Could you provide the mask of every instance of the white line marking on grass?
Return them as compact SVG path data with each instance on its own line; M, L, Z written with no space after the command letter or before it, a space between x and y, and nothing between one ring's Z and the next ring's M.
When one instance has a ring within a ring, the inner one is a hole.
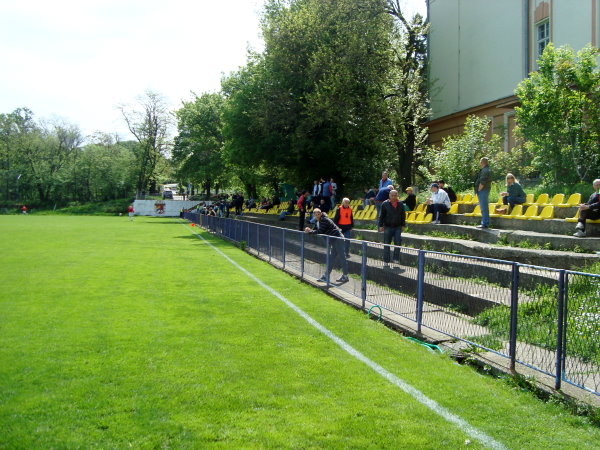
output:
M201 239L232 264L266 290L279 299L304 319L311 325L329 338L350 355L367 365L384 378L411 396L420 403L428 408L449 422L454 424L471 437L479 441L486 446L495 449L507 449L504 445L471 425L463 419L448 410L424 394L367 357L315 320L309 315L281 294L266 284L249 271L244 268L212 244L204 237L192 231L195 236Z

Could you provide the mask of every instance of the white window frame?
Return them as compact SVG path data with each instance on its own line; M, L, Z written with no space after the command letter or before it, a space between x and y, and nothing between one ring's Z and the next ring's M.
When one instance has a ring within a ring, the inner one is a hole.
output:
M550 22L549 18L547 18L535 24L535 56L534 60L537 69L537 61L542 55L543 51L550 42ZM543 26L545 35L540 38L540 32ZM543 46L540 51L541 44Z

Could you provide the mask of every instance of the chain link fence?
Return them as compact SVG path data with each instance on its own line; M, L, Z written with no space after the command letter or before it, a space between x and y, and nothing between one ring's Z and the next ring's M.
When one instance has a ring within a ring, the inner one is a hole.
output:
M300 277L323 283L324 288L335 288L338 295L346 301L393 322L408 321L419 333L424 327L465 343L473 352L490 352L508 359L513 370L518 363L555 377L555 388L560 388L562 380L600 396L600 275L533 266L507 261L401 247L372 242L331 237L243 221L186 213L185 218L224 238L241 243L254 254Z

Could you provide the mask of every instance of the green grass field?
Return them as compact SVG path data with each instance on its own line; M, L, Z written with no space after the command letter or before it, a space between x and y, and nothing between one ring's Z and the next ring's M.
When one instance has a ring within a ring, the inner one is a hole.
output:
M130 223L126 217L0 216L0 448L87 448L312 447L465 448L485 448L484 444L420 403L332 342L271 293L247 276L191 231L199 231L176 220L139 218ZM542 403L532 395L458 365L446 356L433 354L317 290L256 259L229 244L202 232L208 241L363 354L474 427L509 448L598 448L600 430L580 417L571 416L561 405Z

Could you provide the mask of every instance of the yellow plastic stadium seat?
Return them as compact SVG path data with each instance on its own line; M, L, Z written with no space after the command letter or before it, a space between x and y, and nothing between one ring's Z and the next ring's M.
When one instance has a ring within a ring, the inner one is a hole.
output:
M449 210L446 214L450 215L451 214L457 214L458 210L458 204L454 203L455 204L452 204Z
M526 200L524 203L525 206L528 206L534 204L534 200L535 200L534 194L526 194Z
M552 206L545 206L539 216L535 216L529 217L529 220L538 220L553 219L554 217L554 207Z
M424 214L424 218L422 220L418 220L413 223L417 224L424 224L431 223L433 219L433 214L431 213L427 214L423 213L420 214Z
M580 211L578 209L574 217L568 218L565 219L566 222L572 222L570 223L578 222L579 216Z
M511 212L511 213L506 215L502 215L501 218L510 219L512 219L516 217L517 216L523 215L522 210L522 205L515 205L515 206Z
M570 195L566 203L562 203L558 205L554 205L556 206L561 207L570 207L577 206L582 203L581 202L581 194L579 193L575 193Z
M549 199L549 195L547 194L540 194L535 202L538 206L542 206L548 203Z
M364 221L365 220L375 220L377 217L377 211L378 210L374 209L367 214L369 215L365 215Z
M480 206L481 205L477 204L474 209L473 212L469 213L465 213L464 215L468 217L481 217L481 211Z
M416 205L414 212L419 213L424 211L426 205L423 203Z
M457 198L455 203L461 203L463 195L461 194L456 194Z
M564 201L564 194L555 194L550 202L545 204L544 206L557 206L563 203Z
M528 207L524 215L515 216L514 219L525 220L526 220L533 217L538 215L538 206L536 205L532 205Z
M478 204L479 202L478 197L479 196L475 195L471 198L470 202L466 202L469 204Z
M468 193L462 196L460 200L457 199L457 203L462 204L466 204L470 202L472 198L472 195Z
M415 215L412 215L411 220L407 221L410 223L416 223L425 219L425 214L426 213L422 212Z
M357 212L354 214L354 219L357 220L362 220L362 219L364 215L366 210L362 210Z

